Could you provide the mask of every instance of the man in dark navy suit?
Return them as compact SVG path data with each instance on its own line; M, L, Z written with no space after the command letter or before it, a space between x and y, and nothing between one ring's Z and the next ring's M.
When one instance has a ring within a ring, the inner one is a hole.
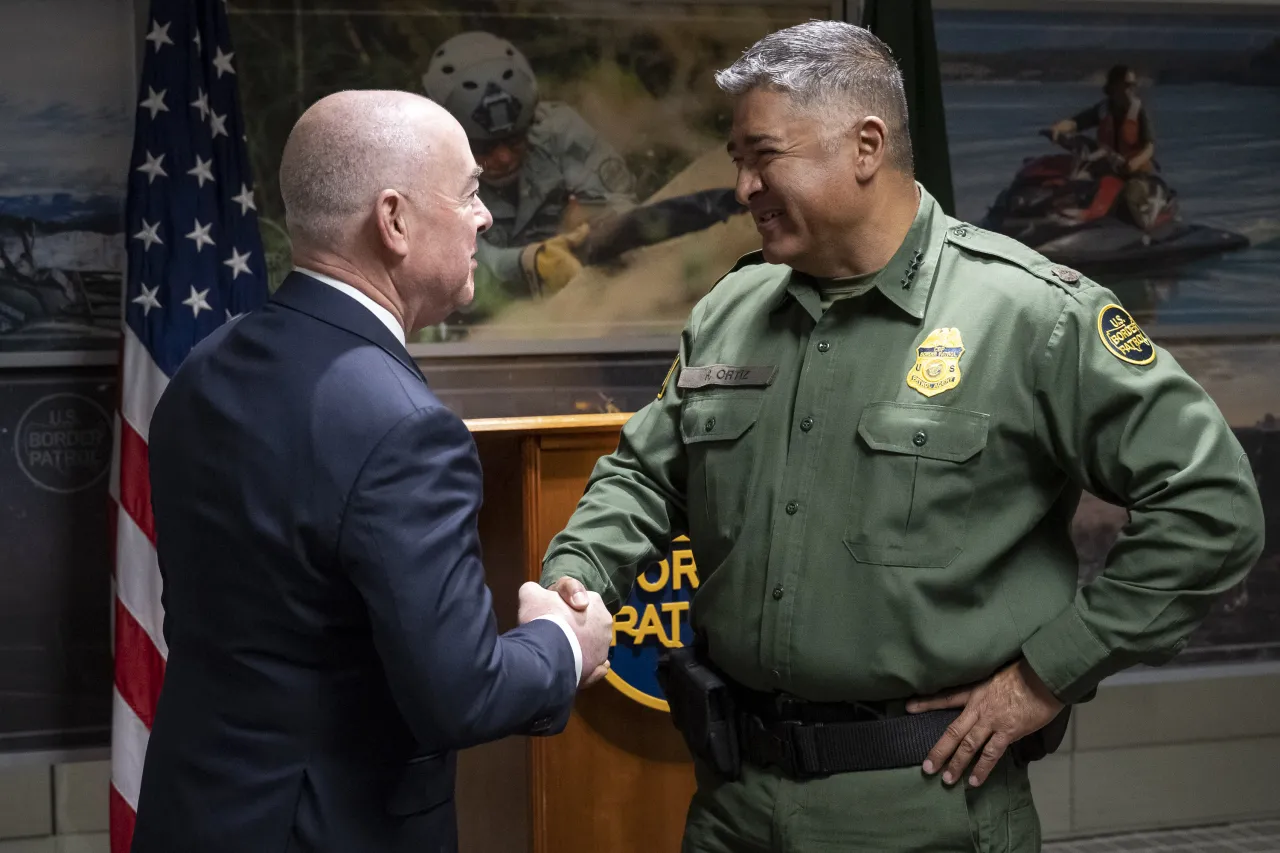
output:
M427 99L399 92L345 92L325 98L301 116L286 145L279 174L296 268L263 309L223 327L194 349L168 386L155 411L150 434L151 481L170 658L146 757L133 848L136 853L242 853L299 851L452 853L457 848L453 793L456 750L513 734L552 734L564 729L577 688L605 674L612 619L596 595L580 613L534 583L520 588L519 627L499 636L484 580L477 530L482 471L466 425L434 397L404 345L405 334L441 320L471 298L476 238L492 221L477 194L479 172L459 123Z

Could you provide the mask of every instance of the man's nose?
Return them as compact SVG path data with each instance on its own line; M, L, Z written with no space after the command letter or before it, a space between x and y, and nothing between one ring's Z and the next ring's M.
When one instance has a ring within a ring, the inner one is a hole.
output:
M493 220L492 214L483 202L477 199L477 203L479 206L479 222L478 233L483 233L491 227Z
M744 165L739 167L735 189L735 197L742 206L748 206L750 198L764 189L763 182L757 170Z

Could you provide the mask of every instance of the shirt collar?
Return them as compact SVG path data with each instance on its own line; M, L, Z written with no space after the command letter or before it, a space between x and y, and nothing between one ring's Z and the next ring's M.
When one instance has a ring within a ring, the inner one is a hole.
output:
M923 319L946 235L946 216L933 198L918 181L919 203L915 218L900 246L888 263L875 275L874 286L893 303L915 319ZM781 306L789 294L813 316L821 316L820 297L808 277L793 271L788 277L786 286L779 291L777 306Z
M392 333L402 346L406 345L406 335L403 327L390 311L353 286L333 278L306 268L295 266L294 271L307 275L347 295L369 310Z

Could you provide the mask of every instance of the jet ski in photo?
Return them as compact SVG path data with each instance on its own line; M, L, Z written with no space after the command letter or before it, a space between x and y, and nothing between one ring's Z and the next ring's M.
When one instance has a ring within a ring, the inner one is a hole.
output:
M1055 139L1048 130L1041 133L1066 151L1025 160L1009 187L1001 191L979 226L1015 238L1052 260L1093 276L1110 273L1141 273L1174 266L1249 246L1247 237L1234 232L1181 220L1177 194L1156 172L1143 176L1151 184L1148 201L1141 215L1146 228L1134 222L1124 198L1123 159L1083 134L1062 134Z

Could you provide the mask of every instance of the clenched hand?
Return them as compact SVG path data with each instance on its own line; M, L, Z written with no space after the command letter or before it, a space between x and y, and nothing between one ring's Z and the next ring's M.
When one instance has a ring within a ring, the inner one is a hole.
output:
M518 622L522 625L543 615L559 615L567 621L577 638L582 652L583 676L580 687L590 686L604 677L610 669L608 656L612 639L613 618L597 593L582 591L581 606L571 607L562 600L560 595L533 582L527 582L520 587Z

